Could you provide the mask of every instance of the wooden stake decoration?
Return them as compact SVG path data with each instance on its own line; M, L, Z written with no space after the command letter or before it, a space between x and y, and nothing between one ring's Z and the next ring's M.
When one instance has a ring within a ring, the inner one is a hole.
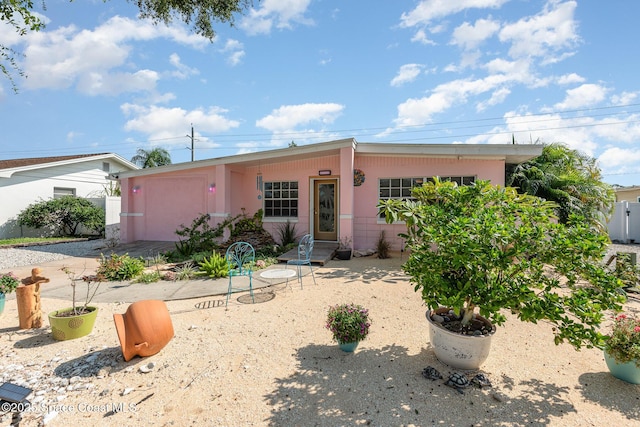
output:
M19 317L19 325L20 329L41 328L43 323L42 317L40 291L40 284L49 282L48 278L40 276L41 272L40 268L33 268L31 277L22 280L22 284L16 288L16 298Z

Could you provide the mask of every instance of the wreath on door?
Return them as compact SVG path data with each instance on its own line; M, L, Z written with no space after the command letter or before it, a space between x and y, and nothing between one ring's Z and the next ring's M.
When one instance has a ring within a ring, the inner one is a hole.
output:
M365 175L363 171L359 169L354 169L354 186L360 186L365 180Z

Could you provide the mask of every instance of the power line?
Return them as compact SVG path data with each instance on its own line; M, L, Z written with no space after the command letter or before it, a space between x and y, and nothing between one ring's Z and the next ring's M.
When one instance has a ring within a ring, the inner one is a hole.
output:
M482 128L488 126L498 126L507 124L505 120L526 118L527 120L509 123L517 126L562 120L590 119L607 116L612 117L623 113L632 115L640 113L640 109L631 111L626 110L611 114L596 114L580 116L566 116L571 114L594 111L605 111L640 106L640 102L621 106L613 106L568 110L557 112L549 112L510 117L496 117L423 123L421 124L397 126L393 128L387 127L357 128L319 131L315 132L296 131L275 133L248 133L222 136L215 134L215 140L217 144L289 140L292 135L303 135L307 139L325 139L328 134L350 133L357 138L376 136L382 131L389 129L389 135L400 133L428 133L446 131ZM636 120L570 125L542 128L473 133L438 136L427 136L414 138L384 139L388 142L397 142L422 140L451 139L467 137L509 134L516 132L535 132L568 129L584 127L609 126L624 124L640 123L640 118ZM101 151L112 147L117 149L125 145L138 144L146 144L152 142L176 140L183 139L184 135L172 137L150 139L146 141L130 141L119 143L100 145ZM57 149L41 149L40 152L55 153L69 152L67 147ZM0 154L32 153L33 149L28 150L4 151ZM195 139L192 126L192 136L187 135L191 140L192 162L194 157ZM232 147L201 147L206 150L228 149ZM442 126L468 123L470 126L446 127ZM200 134L202 136L214 140L214 135ZM537 120L528 120L537 117L545 117ZM559 117L546 117L558 114ZM487 123L486 125L473 123Z

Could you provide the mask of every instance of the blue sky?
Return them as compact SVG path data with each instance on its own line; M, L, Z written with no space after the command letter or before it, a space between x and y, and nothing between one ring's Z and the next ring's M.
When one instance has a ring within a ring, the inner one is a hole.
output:
M607 183L640 186L640 96L638 53L640 2L633 0L618 1L458 0L391 1L273 0L255 1L252 9L237 18L235 27L218 23L213 44L179 23L168 27L138 20L135 5L121 0L87 1L47 0L44 15L48 26L41 32L19 38L10 28L0 25L0 42L26 54L19 61L28 78L14 77L20 92L15 95L7 78L0 79L0 112L2 128L0 159L88 153L114 152L129 160L139 148L162 147L169 150L174 164L191 160L191 125L196 136L194 158L198 160L246 152L286 147L293 140L298 146L354 136L360 142L510 144L513 134L518 143L563 142L596 158Z

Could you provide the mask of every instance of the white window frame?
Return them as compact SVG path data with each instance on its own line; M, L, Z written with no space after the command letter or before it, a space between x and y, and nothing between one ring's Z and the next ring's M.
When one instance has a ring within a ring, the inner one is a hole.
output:
M76 189L74 188L60 187L54 187L53 190L53 198L56 199L65 196L70 195L75 196L76 194Z
M263 217L266 219L280 219L280 218L297 220L299 216L299 211L300 207L299 200L299 182L296 180L284 180L280 181L265 181L263 185ZM288 210L288 215L282 215L282 209ZM295 210L295 215L290 214L292 210ZM288 206L283 207L284 204L288 204ZM283 188L285 183L287 188ZM295 203L295 207L291 206ZM295 186L295 188L290 187Z

